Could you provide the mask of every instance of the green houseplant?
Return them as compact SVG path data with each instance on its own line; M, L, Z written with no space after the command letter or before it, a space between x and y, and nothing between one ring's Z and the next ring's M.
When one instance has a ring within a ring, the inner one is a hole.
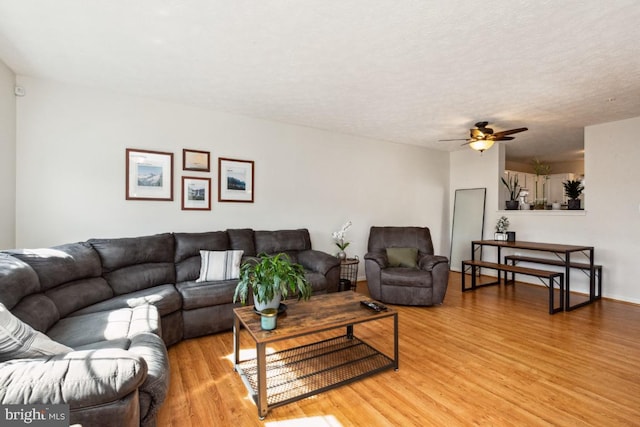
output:
M518 198L520 194L521 190L518 181L518 175L513 175L508 178L507 181L504 177L500 177L502 182L509 192L509 200L506 201L506 210L514 210L518 209L519 203Z
M298 293L298 299L308 300L312 292L311 286L305 277L302 265L292 262L287 254L281 253L270 255L262 253L257 258L249 260L240 267L239 281L236 287L233 300L235 302L239 299L242 304L246 303L250 287L253 294L255 307L258 312L268 308L278 308L282 298L286 299L289 293Z
M580 202L579 198L583 191L584 187L581 181L577 180L568 180L563 182L564 189L565 191L565 195L569 198L568 203L568 209L572 210L576 210L580 209Z

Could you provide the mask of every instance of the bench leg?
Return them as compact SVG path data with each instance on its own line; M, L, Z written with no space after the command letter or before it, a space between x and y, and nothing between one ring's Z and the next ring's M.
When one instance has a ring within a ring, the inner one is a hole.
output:
M462 274L461 281L461 291L464 292L466 291L466 285L465 287L466 277L465 264L463 260L462 264L461 273Z
M549 279L549 314L554 314L561 311L564 311L565 307L564 284L564 275L560 273L556 276L554 276ZM554 296L556 279L557 278L559 293L559 306L557 309L555 306L555 300Z

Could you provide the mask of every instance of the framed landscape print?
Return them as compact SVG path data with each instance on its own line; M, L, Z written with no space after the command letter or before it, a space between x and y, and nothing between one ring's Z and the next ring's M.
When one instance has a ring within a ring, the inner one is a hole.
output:
M204 172L210 172L210 153L207 151L202 151L186 149L183 149L183 170L197 171Z
M126 149L126 200L148 200L169 201L173 201L173 153L144 150L134 149Z
M242 202L253 203L254 199L254 162L252 161L224 158L218 158L218 187L219 185L218 198L218 202Z
M182 210L211 210L211 178L191 177L182 176Z

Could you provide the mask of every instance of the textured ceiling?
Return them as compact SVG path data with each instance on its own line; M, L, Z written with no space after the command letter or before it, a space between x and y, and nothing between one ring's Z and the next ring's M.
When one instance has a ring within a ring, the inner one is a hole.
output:
M461 150L460 142L437 142L441 139L465 138L475 121L488 121L495 131L525 126L530 129L506 144L508 159L528 161L535 157L545 161L581 158L584 126L640 115L640 3L636 0L566 0L562 1L466 0L346 0L342 1L312 0L91 0L0 0L0 57L15 73L116 91L356 135L447 150Z

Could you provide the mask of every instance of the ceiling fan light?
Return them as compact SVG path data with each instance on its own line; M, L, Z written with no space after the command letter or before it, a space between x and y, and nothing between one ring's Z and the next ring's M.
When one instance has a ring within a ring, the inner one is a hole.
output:
M476 140L472 142L469 144L472 149L482 152L490 148L491 148L495 141L491 140L486 140L482 139L484 140Z

